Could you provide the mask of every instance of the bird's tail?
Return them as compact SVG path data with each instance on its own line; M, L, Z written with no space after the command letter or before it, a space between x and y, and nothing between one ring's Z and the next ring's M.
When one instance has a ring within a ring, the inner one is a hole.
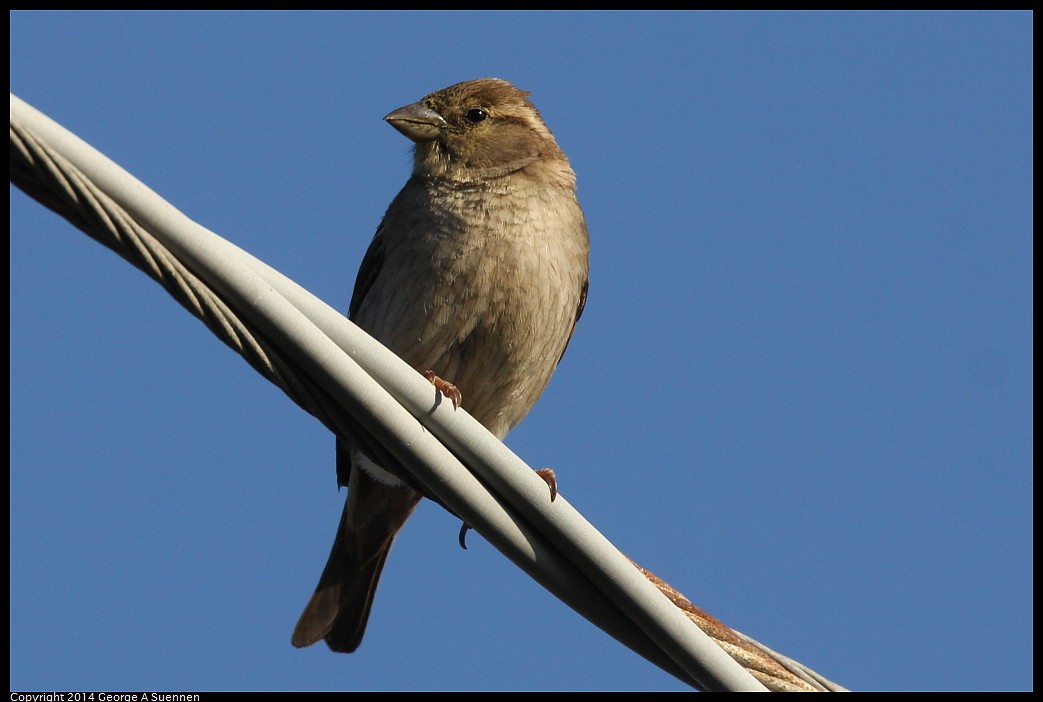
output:
M363 561L352 555L345 541L353 537L346 524L347 504L331 554L315 591L300 617L290 640L295 647L307 647L325 638L332 651L348 653L353 652L360 644L366 627L379 578L395 535L390 535L374 555Z
M324 638L332 651L350 653L359 646L365 630L380 575L396 534L420 500L420 495L405 487L391 487L380 484L362 474L353 478L330 556L314 593L295 627L291 640L295 647L309 646Z

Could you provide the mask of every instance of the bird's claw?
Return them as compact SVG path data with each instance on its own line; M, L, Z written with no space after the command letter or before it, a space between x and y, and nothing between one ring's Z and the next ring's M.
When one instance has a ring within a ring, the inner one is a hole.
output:
M557 495L557 484L555 472L550 468L544 468L534 471L538 476L546 482L550 490L551 502L554 501ZM466 541L466 534L472 528L465 522L463 522L458 537L459 543L462 549L467 550Z
M551 501L552 503L554 501L557 495L557 484L555 472L550 468L543 468L535 471L536 474L546 482L550 489Z
M424 377L444 396L452 402L454 409L458 409L462 401L462 395L459 389L451 383L437 376L433 370L429 370L423 373Z

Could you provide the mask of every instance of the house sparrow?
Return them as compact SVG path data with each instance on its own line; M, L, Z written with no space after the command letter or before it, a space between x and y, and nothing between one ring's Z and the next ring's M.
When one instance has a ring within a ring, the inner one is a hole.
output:
M585 220L576 197L575 174L527 93L500 79L478 79L450 86L387 115L384 120L415 143L412 175L389 207L361 263L349 309L349 318L427 377L446 396L502 439L530 410L546 386L568 344L583 309L587 293L589 240ZM292 634L292 644L304 648L324 638L332 651L353 652L361 643L381 572L394 538L422 496L357 449L337 439L338 482L349 490L333 548L316 590Z

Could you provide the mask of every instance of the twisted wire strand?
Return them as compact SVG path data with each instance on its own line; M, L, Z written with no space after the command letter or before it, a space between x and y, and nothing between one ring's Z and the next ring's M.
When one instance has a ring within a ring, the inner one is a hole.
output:
M23 127L11 121L10 179L16 186L159 283L183 307L203 322L220 340L245 359L258 373L281 389L297 405L406 480L413 482L390 452L341 409L337 402L290 358L236 313L235 309L105 193L99 190L83 173ZM732 629L699 608L660 578L632 561L633 565L719 646L771 691L846 691L842 687L781 654Z
M158 283L191 314L201 320L216 337L239 355L262 376L284 392L291 400L334 432L344 436L395 471L398 463L384 448L339 409L336 402L290 359L263 335L240 317L222 297L197 276L110 197L101 191L72 164L22 126L12 123L10 127L11 141L11 182L42 204L63 217L94 240L112 250Z
M651 572L631 560L636 568L680 609L716 643L772 692L846 692L845 688L829 680L796 661L774 651L753 639L729 627L694 604L669 584Z

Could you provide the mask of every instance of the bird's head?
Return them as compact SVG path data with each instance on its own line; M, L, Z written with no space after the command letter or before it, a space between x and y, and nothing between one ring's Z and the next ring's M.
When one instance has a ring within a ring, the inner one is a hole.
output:
M431 93L420 101L392 111L384 119L416 144L414 176L440 178L463 182L478 182L521 171L536 163L563 163L570 177L571 171L564 156L537 109L528 98L528 93L501 79L485 78L459 83Z

